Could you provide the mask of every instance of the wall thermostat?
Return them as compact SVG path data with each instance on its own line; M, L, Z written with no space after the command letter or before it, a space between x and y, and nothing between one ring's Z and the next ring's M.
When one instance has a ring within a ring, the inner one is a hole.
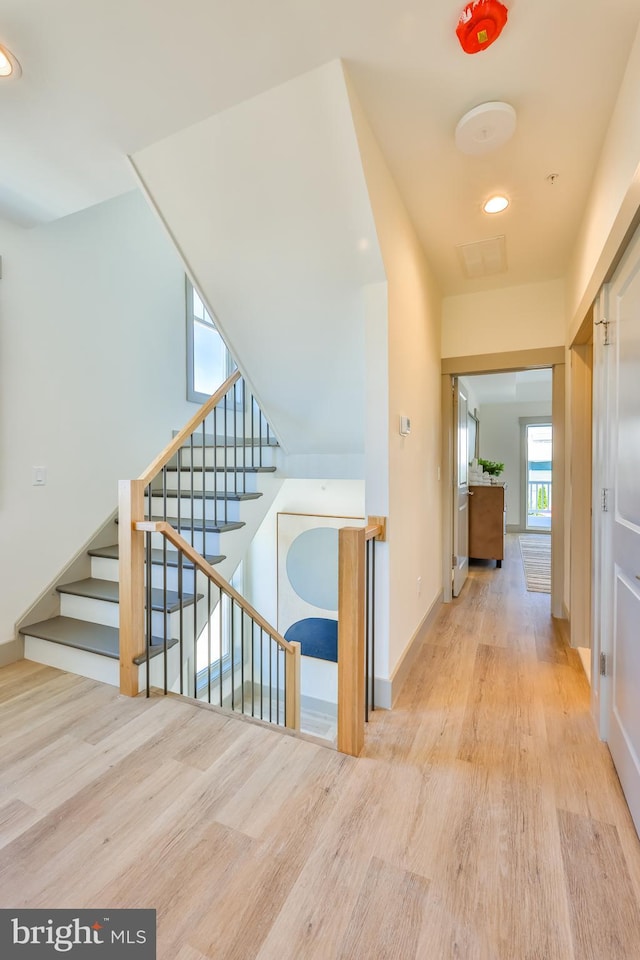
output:
M409 417L404 416L400 416L400 424L399 431L401 436L408 436L411 431L411 422Z

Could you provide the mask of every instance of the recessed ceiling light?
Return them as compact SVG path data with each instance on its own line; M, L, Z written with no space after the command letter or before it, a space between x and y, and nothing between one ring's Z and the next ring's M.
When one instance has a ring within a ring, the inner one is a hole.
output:
M21 68L19 63L12 53L6 48L0 45L0 79L6 79L10 78L15 79L21 75Z
M509 206L509 199L503 196L497 195L490 198L484 203L483 208L484 212L490 214L498 213L503 211Z

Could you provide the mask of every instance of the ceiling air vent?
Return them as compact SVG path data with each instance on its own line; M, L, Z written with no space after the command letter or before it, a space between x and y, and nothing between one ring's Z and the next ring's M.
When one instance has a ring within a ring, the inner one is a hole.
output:
M506 272L507 268L505 241L504 235L486 240L457 245L457 250L465 275L470 279L474 279Z

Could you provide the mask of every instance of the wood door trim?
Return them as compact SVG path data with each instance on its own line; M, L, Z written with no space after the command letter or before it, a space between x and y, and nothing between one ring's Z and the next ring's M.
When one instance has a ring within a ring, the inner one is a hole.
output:
M498 353L446 358L441 359L441 373L458 376L462 376L483 373L497 373L549 367L565 363L566 356L564 346Z

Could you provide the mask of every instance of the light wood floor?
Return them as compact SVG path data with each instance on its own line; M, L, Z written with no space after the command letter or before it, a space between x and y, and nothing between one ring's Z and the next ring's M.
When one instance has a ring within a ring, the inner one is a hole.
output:
M525 592L516 541L502 570L474 569L461 599L441 611L394 711L374 715L364 756L356 761L316 745L171 699L123 700L110 688L26 662L0 670L0 907L152 907L158 910L159 960L413 960L637 960L640 956L640 848L606 746L598 742L588 710L588 688L577 655L566 648L548 616L549 597Z

